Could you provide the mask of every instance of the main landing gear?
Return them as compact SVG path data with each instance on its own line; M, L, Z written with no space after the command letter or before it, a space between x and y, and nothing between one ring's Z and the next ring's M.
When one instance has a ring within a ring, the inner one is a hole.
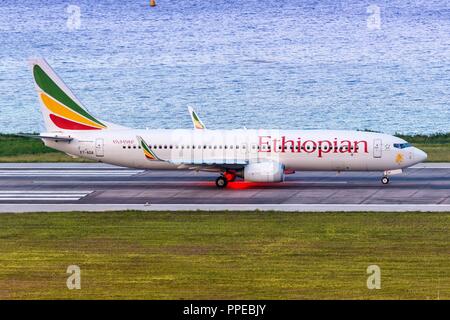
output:
M215 183L218 188L225 188L228 182L226 178L222 175L217 178Z
M235 181L236 177L236 174L232 172L224 172L222 175L217 178L215 183L218 188L225 188L229 182Z

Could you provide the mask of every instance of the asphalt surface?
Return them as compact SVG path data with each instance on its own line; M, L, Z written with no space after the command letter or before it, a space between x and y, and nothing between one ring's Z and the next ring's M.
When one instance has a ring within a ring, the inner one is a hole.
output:
M401 175L392 176L389 185L382 185L380 181L381 173L373 172L345 172L338 174L334 172L301 172L286 176L285 183L251 183L238 180L225 189L217 189L214 182L218 174L212 173L185 171L150 171L134 170L101 164L58 163L34 164L22 164L0 164L0 212L26 211L87 210L97 211L121 209L165 210L199 209L216 210L249 210L324 211L450 211L450 164L422 164L408 169Z

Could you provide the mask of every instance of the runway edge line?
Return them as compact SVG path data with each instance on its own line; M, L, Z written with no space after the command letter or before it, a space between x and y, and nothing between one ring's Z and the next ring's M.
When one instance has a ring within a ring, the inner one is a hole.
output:
M360 204L231 204L227 205L219 204L0 204L0 213L52 212L69 212L74 211L99 212L133 210L140 211L245 211L253 211L257 210L262 211L293 212L450 212L450 204L373 204L362 205Z

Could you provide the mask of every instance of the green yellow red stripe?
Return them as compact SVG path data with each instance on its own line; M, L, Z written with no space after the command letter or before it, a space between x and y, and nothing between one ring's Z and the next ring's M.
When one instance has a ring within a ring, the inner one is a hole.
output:
M99 126L105 128L106 126L101 122L88 113L86 110L79 105L56 84L45 72L39 65L34 65L33 70L34 79L41 90L58 102L79 115L95 123L97 127ZM69 118L69 120L76 120Z
M96 129L102 129L106 127L98 124L96 122L92 121L81 115L69 108L63 105L46 94L47 93L40 93L40 97L43 103L47 108L51 112L61 117L71 120L72 122L76 122L83 125L92 127Z

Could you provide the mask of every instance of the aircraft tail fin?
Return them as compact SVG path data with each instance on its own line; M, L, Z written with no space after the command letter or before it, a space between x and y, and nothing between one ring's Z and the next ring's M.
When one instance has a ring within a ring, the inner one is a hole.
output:
M99 120L90 113L87 110L62 80L58 76L43 58L30 60L36 89L38 94L41 105L41 109L44 119L45 127L48 132L56 131L77 130L102 130L116 125L107 123Z

